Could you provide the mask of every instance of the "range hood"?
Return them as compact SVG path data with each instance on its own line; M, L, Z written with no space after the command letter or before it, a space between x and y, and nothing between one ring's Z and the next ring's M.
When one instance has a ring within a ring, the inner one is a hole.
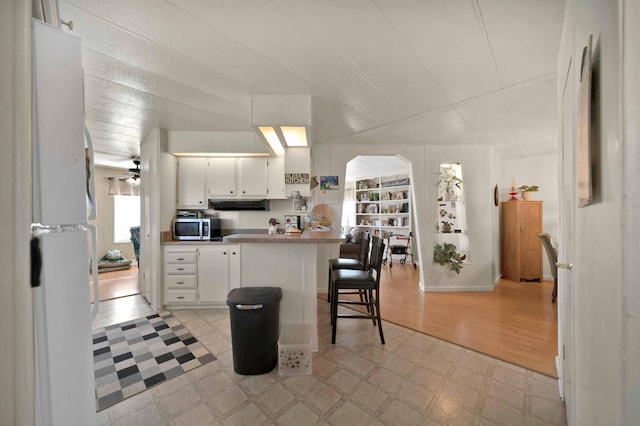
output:
M269 211L269 200L211 200L211 205L214 210L223 211Z

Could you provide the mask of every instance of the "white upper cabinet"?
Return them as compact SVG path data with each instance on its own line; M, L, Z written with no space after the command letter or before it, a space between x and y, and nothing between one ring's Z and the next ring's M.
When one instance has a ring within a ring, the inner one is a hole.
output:
M247 198L254 199L258 198L263 199L267 197L267 162L266 158L238 158L236 166L237 178L237 190L239 198Z
M237 198L236 179L236 158L209 158L207 162L206 183L208 199L220 199Z
M285 185L285 160L281 157L272 157L267 159L267 174L268 194L267 198L272 199L286 199L287 195Z
M207 168L205 158L194 158L182 157L178 159L177 176L177 191L178 195L177 204L177 208L189 209L190 208L207 208L206 182Z
M196 209L207 208L209 199L286 199L286 194L284 179L284 158L234 158L228 157L220 158L216 157L202 158L180 157L178 161L178 197L177 208L190 209Z

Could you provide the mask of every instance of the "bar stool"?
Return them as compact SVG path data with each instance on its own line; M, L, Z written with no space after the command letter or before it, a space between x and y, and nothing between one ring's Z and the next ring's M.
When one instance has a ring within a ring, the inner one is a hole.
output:
M377 323L382 344L385 344L381 321L379 298L379 291L382 261L384 253L385 245L381 238L373 236L371 244L371 252L368 269L364 270L337 269L332 271L331 279L332 281L331 286L332 290L331 303L332 343L335 344L337 321L338 318L348 318L371 319L374 325ZM357 314L337 314L339 304L343 304L362 305L367 306L367 313ZM341 290L349 290L363 292L367 295L364 299L359 301L339 299Z
M329 259L328 286L327 298L329 303L331 302L332 286L332 271L340 269L363 270L368 269L368 260L370 236L368 232L362 232L360 235L360 245L358 257L356 259L350 258L339 258ZM358 291L361 296L361 301L364 301L362 292Z

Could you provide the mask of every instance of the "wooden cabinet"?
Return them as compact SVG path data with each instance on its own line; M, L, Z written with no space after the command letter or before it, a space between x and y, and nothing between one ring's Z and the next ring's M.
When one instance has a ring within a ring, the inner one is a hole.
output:
M542 266L542 242L537 238L537 234L542 232L542 201L506 201L501 204L501 262L503 278L514 281L529 280L542 280L543 273Z
M185 244L183 245L170 245L164 246L164 272L163 276L164 298L164 304L168 307L203 307L226 306L226 298L231 288L240 287L240 245L217 244L213 245L205 244Z
M177 208L182 209L198 208L203 209L207 209L206 178L207 169L206 164L206 159L202 158L195 158L183 157L178 159L177 172Z

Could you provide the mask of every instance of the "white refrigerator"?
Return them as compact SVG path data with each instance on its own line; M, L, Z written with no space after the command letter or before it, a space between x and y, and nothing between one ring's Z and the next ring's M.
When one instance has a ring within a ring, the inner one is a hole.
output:
M92 186L87 177L92 171L86 160L91 157L85 147L83 92L83 76L80 39L39 21L33 20L33 37L34 96L33 103L33 166L32 283L34 293L36 350L36 420L38 425L95 425L95 388L92 347L92 318L97 312L97 302L92 306L90 299L90 263L95 267L97 262L89 262L89 240L91 240L95 257L96 228L86 222L96 213L88 208L92 196L88 188Z

